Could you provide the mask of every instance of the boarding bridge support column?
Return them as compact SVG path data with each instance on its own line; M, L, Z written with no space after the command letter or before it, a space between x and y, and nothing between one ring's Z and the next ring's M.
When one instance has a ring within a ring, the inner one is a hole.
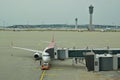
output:
M117 70L118 68L118 59L117 55L113 55L113 70Z
M54 58L57 59L58 59L57 47L55 44L54 51Z
M58 59L58 53L56 51L54 54L54 58L57 59Z
M94 71L99 71L99 57L96 57L96 54L94 57Z
M68 50L67 48L65 52L66 58L70 58L68 56Z

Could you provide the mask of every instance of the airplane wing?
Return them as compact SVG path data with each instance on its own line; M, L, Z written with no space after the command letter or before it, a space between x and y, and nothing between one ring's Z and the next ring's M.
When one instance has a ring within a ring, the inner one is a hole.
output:
M27 48L18 47L14 47L12 48L20 49L33 52L37 52L42 53L42 51L38 50L29 49Z

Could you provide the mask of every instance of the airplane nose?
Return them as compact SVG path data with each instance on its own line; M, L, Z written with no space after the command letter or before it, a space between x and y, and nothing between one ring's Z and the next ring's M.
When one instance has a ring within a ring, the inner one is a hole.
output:
M50 61L50 57L48 56L44 57L43 58L44 63L45 62L49 62Z

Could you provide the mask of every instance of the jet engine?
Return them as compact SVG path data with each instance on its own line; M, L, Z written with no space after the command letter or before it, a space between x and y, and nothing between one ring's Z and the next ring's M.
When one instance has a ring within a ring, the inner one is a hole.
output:
M39 54L41 53L36 53L38 52L34 53L34 55L33 55L36 60L41 59L43 57Z

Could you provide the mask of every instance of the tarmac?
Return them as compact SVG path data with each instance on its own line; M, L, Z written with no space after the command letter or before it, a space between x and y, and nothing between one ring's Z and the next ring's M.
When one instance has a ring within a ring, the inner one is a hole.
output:
M26 52L21 52L18 50L19 51L14 50L11 48L0 48L0 52L1 50L0 55L0 80L39 80L39 76L41 73L39 62L40 61L35 61L33 58L26 54L23 54Z
M78 63L73 65L72 62L72 60L70 59L68 59L64 61L56 60L57 61L52 61L52 65L50 69L50 70L45 71L43 80L120 80L120 76L119 78L120 72L118 71L107 71L97 72L91 71L87 71L87 69L83 63Z
M14 45L17 46L24 47L32 49L36 49L40 50L46 47L47 44L40 42L41 39L46 40L50 40L49 37L43 36L41 35L46 35L51 36L51 34L48 35L48 32L0 32L0 80L41 80L41 75L43 75L43 80L120 80L119 74L120 76L120 71L105 71L99 72L87 71L87 70L84 64L79 63L74 65L72 65L72 59L68 59L63 61L59 60L54 60L51 62L51 66L50 70L46 70L43 74L40 68L40 64L39 61L35 61L33 57L33 53L31 52L26 51L17 49L13 49L11 46L11 42L13 41ZM56 35L58 35L56 39L60 40L66 39L64 38L67 36L66 41L74 42L76 41L73 41L78 39L78 37L80 38L80 41L79 44L77 42L76 44L80 45L85 42L87 42L85 40L89 40L89 39L82 40L84 39L81 38L82 35L82 33L78 34L78 33L72 33L75 35L77 34L78 35L76 37L73 36L74 39L71 39L71 36L69 32L63 33L64 32L60 33L56 33ZM119 47L119 39L117 39L115 38L119 36L115 36L120 34L116 33L115 32L114 36L110 37L109 38L111 44L109 45L113 45L115 47ZM103 47L102 40L101 43L97 44L95 45L97 45L101 44ZM109 34L111 36L110 34L114 34L112 33L103 33L105 34ZM86 35L90 34L91 33L86 33ZM62 36L64 35L64 37L61 38L60 36ZM102 33L99 34L103 35L104 34ZM95 39L91 39L90 40L94 40ZM82 45L84 45L86 44L88 43L86 43ZM87 41L88 42L90 42L91 41ZM81 41L82 43L81 44L80 43ZM66 44L67 45L69 46L70 45ZM79 35L81 35L81 36L78 36ZM96 42L97 43L100 41ZM92 32L91 34L93 34ZM66 47L68 46L64 46ZM113 39L115 40L112 40Z

